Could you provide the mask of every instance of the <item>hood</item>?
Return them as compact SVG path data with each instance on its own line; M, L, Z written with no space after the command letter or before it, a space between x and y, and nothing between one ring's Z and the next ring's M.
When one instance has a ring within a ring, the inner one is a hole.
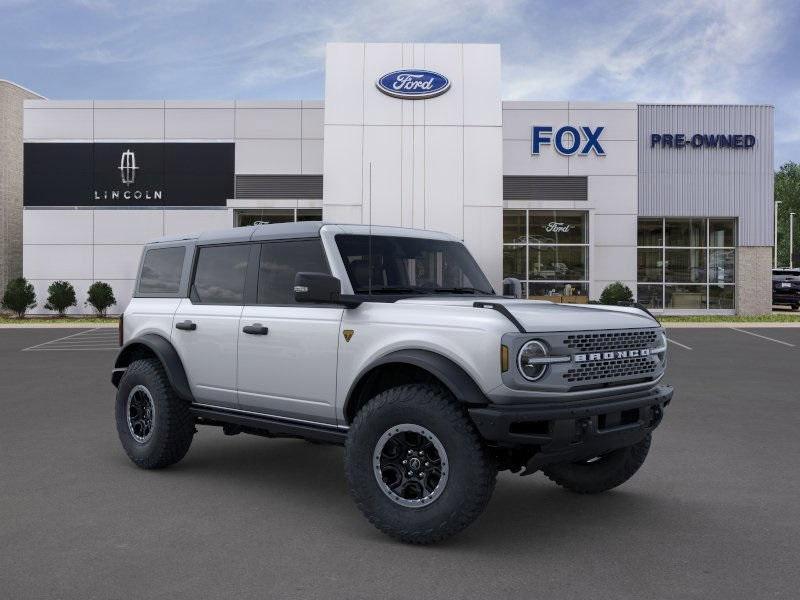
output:
M470 307L477 301L504 305L528 332L543 332L625 329L660 327L659 323L641 310L635 308L597 305L562 304L543 301L522 300L485 296L469 297L431 297L409 298L398 301L398 303L420 303L429 305Z

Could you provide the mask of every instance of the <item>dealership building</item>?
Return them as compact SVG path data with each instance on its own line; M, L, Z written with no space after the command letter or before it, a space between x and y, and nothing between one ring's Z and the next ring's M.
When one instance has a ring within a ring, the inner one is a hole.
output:
M23 173L22 228L6 235L21 236L22 272L35 285L41 313L48 284L57 279L71 280L81 300L94 280L111 283L121 311L131 296L142 244L157 237L264 222L315 220L397 226L446 231L463 240L499 290L503 277L519 277L527 296L568 303L597 299L608 284L618 280L629 286L641 302L654 311L683 314L713 312L751 314L770 312L773 229L773 107L765 105L638 104L634 102L504 101L501 96L501 53L498 44L385 44L337 43L327 45L324 101L115 101L23 99L21 164L7 166ZM89 310L79 302L76 313Z

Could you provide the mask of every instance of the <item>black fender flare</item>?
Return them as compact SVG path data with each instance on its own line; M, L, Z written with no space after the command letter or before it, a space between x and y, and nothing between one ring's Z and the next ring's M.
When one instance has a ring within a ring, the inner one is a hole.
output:
M470 375L460 366L450 359L433 351L417 349L407 349L392 352L375 360L360 372L354 384L350 389L344 407L346 415L347 408L354 399L354 394L365 377L377 367L387 364L397 363L413 365L429 372L446 386L458 401L472 405L485 405L489 403L486 396Z
M148 333L129 340L120 350L116 358L111 382L117 387L125 370L130 364L137 353L137 349L145 348L154 354L163 366L169 381L176 393L181 399L192 402L193 398L189 385L187 376L180 357L171 342L162 336L154 333Z

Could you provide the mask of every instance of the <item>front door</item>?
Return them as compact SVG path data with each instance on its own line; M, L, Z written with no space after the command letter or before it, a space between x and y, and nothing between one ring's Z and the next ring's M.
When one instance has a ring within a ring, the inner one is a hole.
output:
M197 403L234 408L237 404L236 382L237 346L240 329L239 324L243 307L245 280L251 244L232 244L227 245L199 247L189 298L184 298L174 316L172 341L183 363L191 390Z
M297 272L330 272L319 237L310 239L268 242L261 245L256 304L245 306L240 319L238 350L238 399L240 408L274 416L331 424L336 424L335 407L337 360L340 327L343 311L340 306L296 304L294 300L294 280Z

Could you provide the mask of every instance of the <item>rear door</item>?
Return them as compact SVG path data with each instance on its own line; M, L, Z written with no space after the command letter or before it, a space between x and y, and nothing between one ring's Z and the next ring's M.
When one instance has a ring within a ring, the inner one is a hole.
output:
M293 288L296 273L302 271L331 273L319 238L303 239L261 243L255 303L244 307L240 320L238 350L238 401L241 409L277 416L332 424L336 424L335 411L337 356L343 308L333 305L295 304Z
M197 403L226 407L236 407L237 346L239 334L239 322L243 307L246 276L251 251L257 251L257 245L242 243L198 247L190 287L190 298L183 298L173 320L172 341L182 360L193 395Z

